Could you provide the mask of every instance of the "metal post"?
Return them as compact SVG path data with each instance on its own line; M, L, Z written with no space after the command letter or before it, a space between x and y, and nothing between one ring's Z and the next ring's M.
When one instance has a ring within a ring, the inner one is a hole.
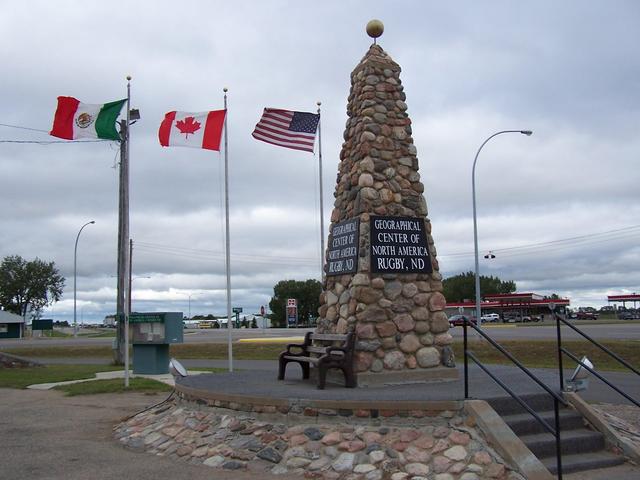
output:
M563 476L562 471L562 464L561 441L560 423L559 412L559 406L558 399L554 397L554 407L555 423L556 445L557 467L557 475L558 480L562 480Z
M91 221L86 223L80 228L75 241L74 252L74 319L73 323L74 327L74 337L78 337L77 336L78 331L77 326L76 297L77 297L77 250L78 242L80 235L82 231L87 225L91 224L95 224L95 221Z
M561 330L560 321L555 311L553 309L552 314L556 322L557 340L557 350L559 375L560 391L564 391L564 382L563 361L562 350L561 352L562 345Z
M489 140L498 135L508 133L520 133L529 136L533 133L529 130L505 130L494 133L490 136L482 143L477 152L474 159L472 171L472 190L473 212L474 240L475 270L475 287L476 319L477 325L480 329L482 327L481 314L481 297L480 286L479 263L478 243L477 224L475 175L475 173L477 160L481 150Z
M468 347L467 324L465 316L463 318L463 344L464 366L464 389L465 399L469 399L468 375L468 357L467 353Z
M321 281L324 282L325 274L324 268L325 258L325 246L324 225L323 202L323 190L322 167L322 157L321 134L321 121L319 118L318 127L318 141L319 163L319 185L320 207L320 217L321 239L321 255L320 259L321 269ZM320 107L321 103L319 100L317 103L318 108L317 111L319 117L321 112Z
M227 93L228 89L224 87L224 101L225 117L224 126L225 176L225 202L226 224L226 229L225 233L226 237L226 278L227 300L227 310L228 350L228 366L229 372L233 372L232 330L231 309L231 291L230 268L230 243L229 220L229 193L228 170L228 142L227 123L228 119L227 100Z

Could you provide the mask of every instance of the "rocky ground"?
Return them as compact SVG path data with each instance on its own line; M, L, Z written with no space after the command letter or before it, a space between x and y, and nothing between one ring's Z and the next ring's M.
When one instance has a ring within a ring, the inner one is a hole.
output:
M267 420L233 411L212 408L200 409L195 405L169 402L130 419L115 427L115 437L127 447L191 463L196 463L227 470L245 470L282 475L286 474L321 480L423 480L464 480L497 479L522 480L521 476L508 468L497 454L487 446L477 430L459 415L448 412L433 420L433 424L424 426L372 426L340 424L325 425L315 424L289 426L274 420L277 416Z
M617 430L620 435L635 443L640 449L640 408L635 406L629 405L601 404L592 405L596 410L600 412L605 419L613 428Z

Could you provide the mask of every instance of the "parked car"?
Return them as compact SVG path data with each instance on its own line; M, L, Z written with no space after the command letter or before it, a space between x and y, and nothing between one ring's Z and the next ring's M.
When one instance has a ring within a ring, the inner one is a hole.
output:
M598 315L597 313L590 312L584 311L580 311L576 313L576 319L581 320L593 320L597 319Z
M501 319L500 318L499 314L495 313L488 313L490 314L485 314L481 316L481 320L483 323L485 322L494 323L492 322L497 322Z
M449 323L451 328L455 327L456 326L462 326L465 320L465 319L475 325L477 323L476 321L476 317L471 317L464 315L452 315L449 319Z
M638 318L638 316L633 314L632 312L625 311L623 312L618 313L618 319L623 320L632 320Z

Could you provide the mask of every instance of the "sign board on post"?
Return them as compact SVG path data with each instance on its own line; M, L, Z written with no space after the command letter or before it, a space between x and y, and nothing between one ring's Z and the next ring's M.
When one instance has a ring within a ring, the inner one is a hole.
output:
M287 327L297 326L298 320L297 303L297 299L288 299L287 302L286 312L287 316Z
M326 275L331 276L357 272L359 239L359 218L354 218L334 225L331 231L327 251Z
M39 320L33 320L32 323L32 330L53 330L53 320L51 319L41 319Z
M425 229L424 220L419 218L410 217L372 216L370 220L371 269L372 273L418 273L427 274L432 273L432 267L428 247Z

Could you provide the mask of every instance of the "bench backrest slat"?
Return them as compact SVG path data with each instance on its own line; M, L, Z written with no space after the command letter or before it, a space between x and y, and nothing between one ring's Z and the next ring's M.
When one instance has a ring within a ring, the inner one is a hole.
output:
M338 341L346 341L348 337L348 335L336 334L318 334L314 333L310 335L313 340Z
M305 349L309 352L314 353L318 353L322 354L326 353L326 351L328 347L309 346Z

